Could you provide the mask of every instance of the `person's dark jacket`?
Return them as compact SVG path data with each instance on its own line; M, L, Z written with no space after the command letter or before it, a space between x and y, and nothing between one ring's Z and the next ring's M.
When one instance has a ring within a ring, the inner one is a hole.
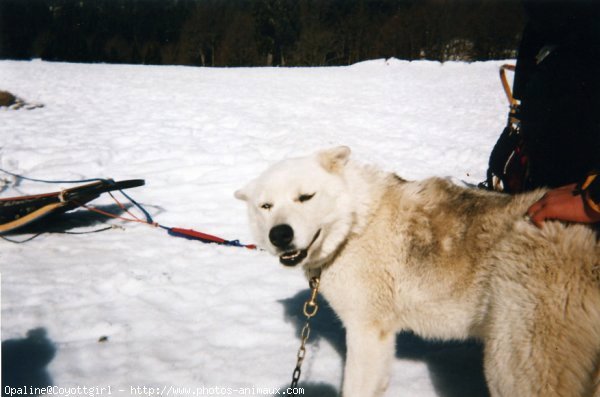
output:
M580 181L593 170L600 170L600 1L573 0L569 1L531 1L524 1L528 20L519 50L513 90L514 97L521 101L521 127L529 157L529 189L540 187L557 187ZM594 183L600 183L599 177Z

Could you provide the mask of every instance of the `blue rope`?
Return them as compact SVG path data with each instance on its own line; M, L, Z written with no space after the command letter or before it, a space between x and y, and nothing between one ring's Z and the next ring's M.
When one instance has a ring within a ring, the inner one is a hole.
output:
M80 183L99 182L103 182L109 184L114 184L114 179L99 178L95 178L76 180L48 180L32 178L10 172L1 168L0 167L0 171L12 176L18 178L29 181L36 182L52 184L75 184ZM154 223L153 219L147 210L141 205L122 190L119 190L120 193L124 195L127 199L143 213L149 223L152 224Z
M117 190L137 208L143 213L148 223L159 227L166 230L169 234L174 236L185 237L189 239L194 239L202 241L206 243L217 243L214 241L208 240L204 240L174 233L171 227L168 227L154 222L153 218L147 210L143 206L122 190ZM113 179L96 178L77 180L46 180L26 177L21 175L10 172L0 168L0 171L17 178L34 182L48 183L50 184L81 183L96 182L101 181L110 184L114 183ZM238 240L225 240L224 242L219 244L238 247L244 247L249 248L253 245L244 245ZM22 242L30 241L28 239ZM11 241L13 242L22 243L15 241ZM37 235L32 238L32 239L38 236Z
M30 181L35 182L54 184L69 183L69 184L93 182L101 181L106 182L111 182L113 179L96 178L79 180L46 180L26 177L22 175L16 174L0 168L0 171L7 174L21 179Z
M152 217L146 209L140 204L122 190L118 191L125 197L135 206L143 213L146 218L146 220L149 224L153 224L155 223Z

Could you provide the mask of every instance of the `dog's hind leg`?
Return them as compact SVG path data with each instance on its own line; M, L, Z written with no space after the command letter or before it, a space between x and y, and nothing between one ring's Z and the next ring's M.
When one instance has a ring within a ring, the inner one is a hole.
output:
M380 397L388 387L390 366L395 352L395 333L384 331L376 327L366 327L362 324L357 326L347 326L346 338L348 347L344 374L343 397Z
M565 291L554 294L565 298L562 303L546 294L546 301L541 298L517 301L506 298L495 306L485 348L485 371L492 397L518 396L523 397L599 397L598 386L593 384L598 378L597 360L600 353L600 335L598 327L598 292L588 287L586 296L592 296L596 299L586 299L576 296L580 292L569 293Z

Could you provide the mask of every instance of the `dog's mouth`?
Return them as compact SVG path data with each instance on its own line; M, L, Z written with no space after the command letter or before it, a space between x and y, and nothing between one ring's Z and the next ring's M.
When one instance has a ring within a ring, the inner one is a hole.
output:
M295 250L291 251L287 251L280 255L279 260L280 258L280 263L286 266L295 266L302 262L307 256L310 249L313 244L317 239L321 232L320 228L316 233L308 247L304 249Z

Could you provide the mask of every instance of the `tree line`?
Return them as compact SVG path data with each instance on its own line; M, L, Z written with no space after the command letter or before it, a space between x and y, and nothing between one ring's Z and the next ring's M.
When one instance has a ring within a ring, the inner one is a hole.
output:
M369 59L396 57L400 59L461 60L469 61L510 58L515 56L523 24L522 12L519 0L107 0L0 0L0 59L26 59L39 58L52 61L195 65L204 66L313 66L346 65Z

